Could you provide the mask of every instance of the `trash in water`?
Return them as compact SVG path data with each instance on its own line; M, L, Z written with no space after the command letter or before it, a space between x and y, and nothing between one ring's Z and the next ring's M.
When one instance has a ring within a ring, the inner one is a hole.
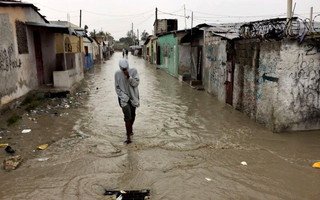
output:
M174 121L175 124L180 124L180 121Z
M315 162L317 163L314 163L312 167L315 168L320 168L320 162Z
M24 131L23 129L21 133L27 133L31 132L31 129L24 129Z
M2 143L1 145L0 143L0 147L6 147L10 144L6 143Z
M7 146L5 149L6 152L12 154L16 153L15 152L15 150L13 150L10 146Z
M204 178L208 181L212 181L212 179L210 178Z
M48 144L42 144L44 145L39 145L37 148L37 149L42 150L46 149L48 146Z
M117 200L128 199L143 200L150 199L150 190L130 190L132 191L126 190L127 191L122 190L118 191L112 190L105 190L104 196L105 194L107 197L107 199Z
M67 103L67 105L65 105L65 108L69 108L70 107Z
M242 160L241 165L246 166L247 166L247 162L243 161Z
M97 144L92 144L94 145L90 145L93 147L97 147Z
M2 139L1 135L0 138L1 139Z
M5 171L6 170L14 170L19 166L22 161L22 157L19 155L15 155L17 156L12 156L5 159L3 163Z
M120 153L122 151L120 149L116 149L112 151L113 154Z
M41 162L47 161L49 158L39 158L38 161Z
M71 143L69 142L66 143L67 146L71 146Z

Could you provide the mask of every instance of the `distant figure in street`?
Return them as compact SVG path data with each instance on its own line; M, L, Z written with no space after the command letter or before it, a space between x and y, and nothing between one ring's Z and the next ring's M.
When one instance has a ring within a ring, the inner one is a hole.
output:
M126 50L125 54L126 52L126 58L128 58L128 50L126 48L125 52Z
M125 49L123 47L122 51L123 57L124 58L125 53Z
M136 108L140 106L139 97L139 93L138 89L139 81L138 71L134 68L129 68L128 60L124 59L120 59L119 64L120 70L115 71L115 88L118 98L119 104L122 109L124 116L125 125L126 129L127 140L125 141L126 145L131 143L131 137L133 134L133 125L135 120L136 112Z

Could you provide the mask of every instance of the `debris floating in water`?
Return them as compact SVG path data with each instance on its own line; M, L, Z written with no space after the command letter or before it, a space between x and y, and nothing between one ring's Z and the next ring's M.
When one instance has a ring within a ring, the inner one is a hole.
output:
M39 150L43 150L47 148L48 146L48 144L42 144L44 145L40 145L37 147Z
M247 166L247 162L243 161L242 160L241 165L246 166Z
M211 181L213 180L210 178L205 178L206 180L210 182Z
M317 163L314 163L312 167L315 168L320 168L320 162L315 162Z
M1 142L0 147L6 147L10 144L6 143L2 143Z
M31 129L24 129L24 131L23 129L21 133L27 133L31 132Z
M49 158L39 158L38 161L41 162L47 161Z

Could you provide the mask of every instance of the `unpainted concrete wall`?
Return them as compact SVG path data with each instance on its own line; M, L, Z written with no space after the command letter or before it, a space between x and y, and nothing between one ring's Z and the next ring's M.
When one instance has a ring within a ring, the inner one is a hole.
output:
M282 42L280 54L280 58L281 58L277 64L277 72L280 78L279 79L278 100L274 107L275 127L276 130L281 130L285 129L292 130L303 130L320 129L320 43L313 40L305 40L300 46L297 41L286 40Z
M179 45L179 56L178 73L179 75L188 74L192 73L191 72L191 46L189 45Z
M41 36L42 61L43 61L44 77L44 82L45 84L49 84L53 83L53 71L55 71L56 67L56 51L55 38L55 34L50 31L46 30L43 30L39 33L41 33L40 38Z
M28 48L28 53L19 54L18 51L16 27L16 21L25 22L25 14L23 8L15 7L2 7L0 10L1 37L0 38L0 107L5 104L25 94L38 86L37 79L36 62L35 64L34 53L33 34L27 29L26 40Z
M234 82L233 101L233 106L250 117L256 120L257 104L257 98L261 98L261 93L262 91L258 89L258 83L257 85L258 76L260 45L260 41L256 40L240 40L235 43L235 50L236 54L235 63Z
M28 22L33 22L46 23L44 19L40 17L41 16L30 7L26 7L24 8L25 16L25 21Z
M205 32L205 45L203 55L203 61L204 59L203 68L203 85L206 91L211 94L218 97L217 98L221 101L225 102L226 98L226 88L225 84L226 78L226 73L227 51L227 40L221 40L221 37L212 35L210 32Z
M277 132L288 130L311 130L320 128L320 94L319 90L320 76L320 56L319 43L313 41L307 40L300 44L294 40L285 39L281 41L240 40L235 42L236 56L235 72L234 77L233 106L237 109L243 112L251 118L266 125L268 129Z

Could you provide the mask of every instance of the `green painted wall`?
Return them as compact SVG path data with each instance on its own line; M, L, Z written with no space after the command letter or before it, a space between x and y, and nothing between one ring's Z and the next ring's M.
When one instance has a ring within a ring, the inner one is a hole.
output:
M173 34L170 34L166 35L158 37L158 41L160 46L160 60L161 68L169 73L175 77L178 77L178 60L179 56L178 51L178 45L177 38L173 36L175 35ZM176 54L174 57L174 44L176 47Z

